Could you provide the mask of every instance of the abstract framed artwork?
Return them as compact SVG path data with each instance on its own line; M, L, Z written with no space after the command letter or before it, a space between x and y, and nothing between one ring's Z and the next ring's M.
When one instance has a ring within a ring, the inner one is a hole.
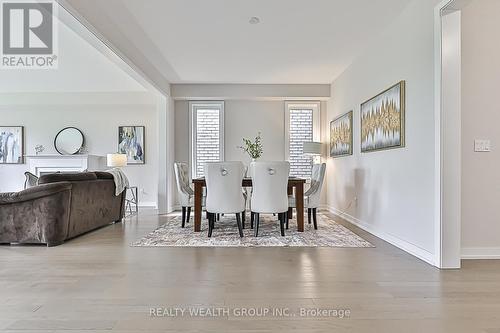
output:
M330 122L330 157L336 158L337 157L348 156L353 154L353 110L336 118Z
M118 152L127 155L127 164L145 164L145 126L119 126L118 133L119 140L118 147Z
M386 90L365 102L361 104L360 110L361 126L361 152L367 152L390 149L405 147L405 81L401 81Z
M24 126L0 126L0 164L24 164Z

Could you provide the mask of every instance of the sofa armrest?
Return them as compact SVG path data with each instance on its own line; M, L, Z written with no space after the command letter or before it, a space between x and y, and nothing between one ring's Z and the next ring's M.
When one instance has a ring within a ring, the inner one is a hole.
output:
M0 205L5 204L10 204L23 202L32 200L52 195L61 192L71 190L72 186L71 182L59 182L53 183L40 185L18 192L0 193Z

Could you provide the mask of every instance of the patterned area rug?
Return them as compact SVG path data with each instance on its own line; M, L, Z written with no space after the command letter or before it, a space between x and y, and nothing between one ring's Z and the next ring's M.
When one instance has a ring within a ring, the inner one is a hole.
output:
M313 225L305 223L305 232L297 232L295 219L290 220L289 229L285 231L285 237L281 237L278 219L272 215L261 215L258 237L254 237L254 230L250 228L249 214L247 214L246 227L243 238L239 237L235 215L221 217L221 221L217 221L211 238L207 238L208 224L206 219L202 219L202 231L195 233L193 229L193 220L185 228L181 228L181 216L172 217L168 222L131 245L137 247L348 247L353 248L374 246L348 229L322 214L318 214L318 230L314 230Z

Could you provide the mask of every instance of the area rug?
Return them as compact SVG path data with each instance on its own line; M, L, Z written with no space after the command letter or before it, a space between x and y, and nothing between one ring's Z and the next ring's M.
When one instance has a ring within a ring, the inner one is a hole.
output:
M289 229L285 231L285 237L281 237L278 219L272 215L261 215L259 227L259 236L254 238L254 230L250 228L249 214L247 214L246 228L243 239L239 237L236 220L234 215L221 217L221 220L216 222L211 239L207 237L208 225L206 218L202 220L202 232L193 232L193 220L185 228L181 228L181 216L174 216L166 223L141 239L130 245L136 247L343 247L347 248L374 247L370 243L325 215L318 213L318 230L314 230L313 225L305 223L305 232L297 232L295 219L290 220Z

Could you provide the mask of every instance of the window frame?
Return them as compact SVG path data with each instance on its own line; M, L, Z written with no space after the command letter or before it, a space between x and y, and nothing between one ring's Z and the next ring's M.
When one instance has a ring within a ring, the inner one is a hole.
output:
M215 105L219 110L219 157L220 161L224 161L225 156L224 147L224 101L189 101L188 105L189 111L189 167L190 165L189 171L191 179L199 177L196 173L197 159L195 152L194 145L197 140L197 124L195 120L198 109L207 108L214 108Z
M290 110L297 110L312 109L313 113L313 142L321 142L321 101L285 101L285 160L290 161Z

